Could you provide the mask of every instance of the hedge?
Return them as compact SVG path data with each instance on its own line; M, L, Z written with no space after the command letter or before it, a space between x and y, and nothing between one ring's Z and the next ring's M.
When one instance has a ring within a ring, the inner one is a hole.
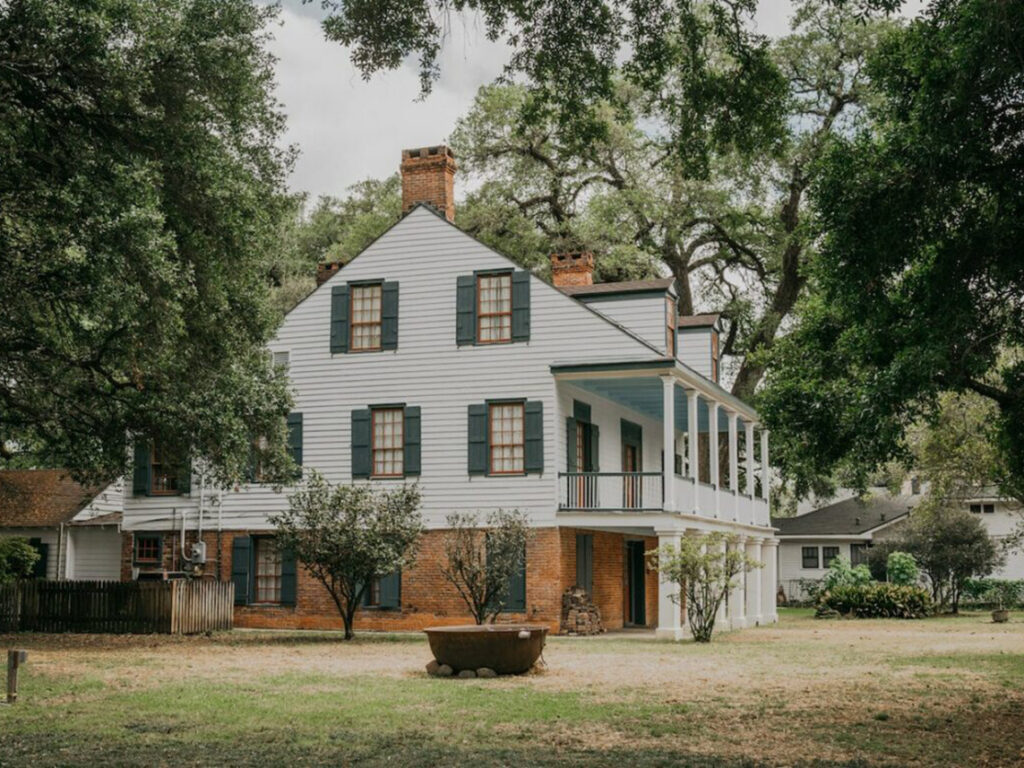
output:
M931 612L932 601L928 592L919 586L898 585L884 582L873 582L868 584L852 585L840 585L819 594L818 607L819 614L827 614L832 611L857 618L923 618Z

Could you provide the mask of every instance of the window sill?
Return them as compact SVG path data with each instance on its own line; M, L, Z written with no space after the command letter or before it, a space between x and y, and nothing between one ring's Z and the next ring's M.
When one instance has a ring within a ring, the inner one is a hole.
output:
M384 606L372 606L364 605L359 607L361 611L391 613L401 613L402 610L400 606L396 607Z

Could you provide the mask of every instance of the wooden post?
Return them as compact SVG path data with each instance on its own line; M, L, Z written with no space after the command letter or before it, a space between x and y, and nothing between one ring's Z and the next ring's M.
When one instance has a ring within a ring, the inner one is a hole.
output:
M17 679L19 666L27 661L27 651L23 650L9 650L7 657L7 704L12 705L17 701Z

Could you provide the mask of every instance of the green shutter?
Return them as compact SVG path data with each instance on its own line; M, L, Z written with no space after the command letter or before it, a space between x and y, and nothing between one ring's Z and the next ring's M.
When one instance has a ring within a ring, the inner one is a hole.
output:
M365 478L370 476L371 472L371 411L367 409L352 410L351 419L351 474L353 478Z
M150 448L148 443L141 440L136 440L134 447L133 482L133 496L140 496L147 495L150 490Z
M249 603L250 577L250 568L252 548L251 536L243 535L232 538L232 545L231 579L234 584L235 592L234 600L236 605L244 605Z
M379 608L397 609L401 607L401 572L397 570L386 576L380 578L379 583Z
M381 311L381 350L396 350L398 346L399 289L399 282L384 282L382 286Z
M49 544L43 543L40 538L31 538L27 541L31 547L35 549L39 556L33 567L31 578L45 579L47 576L47 572Z
M476 316L477 302L476 290L477 286L475 275L465 275L457 277L457 345L473 345L476 341L476 330L477 320Z
M288 414L287 419L287 443L289 455L297 467L301 467L303 463L303 417L301 412L293 412Z
M330 345L331 354L340 353L348 352L349 332L349 310L350 290L348 284L333 286L331 296Z
M486 404L470 404L468 408L468 474L486 474L488 470L488 426L487 422L488 408Z
M403 463L405 475L419 475L421 471L421 418L419 406L406 406L404 410L404 424L403 428L404 438L404 450Z
M578 466L576 446L578 437L577 434L578 426L576 418L571 416L566 418L566 443L567 451L566 462L567 472L576 472L581 470Z
M530 273L526 271L515 271L512 276L512 316L511 337L513 341L525 341L530 339Z
M525 447L524 468L527 473L534 472L543 472L544 466L544 459L543 450L544 446L543 423L543 401L527 401L525 405L524 414Z
M510 577L508 587L508 596L505 606L505 610L512 612L521 612L526 610L526 570L525 551L524 553L523 562L519 570Z
M597 424L590 424L588 427L589 452L590 466L586 468L586 471L595 472L599 472L599 428Z
M281 551L281 582L280 601L282 605L293 606L296 604L297 582L297 565L294 553L287 551Z
M586 423L591 423L591 407L589 404L573 399L573 415L576 420Z

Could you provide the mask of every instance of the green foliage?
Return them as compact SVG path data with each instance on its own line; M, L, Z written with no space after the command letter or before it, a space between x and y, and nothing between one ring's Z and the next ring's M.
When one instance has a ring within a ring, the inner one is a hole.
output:
M869 57L868 70L876 96L867 109L871 124L835 140L820 160L818 178L812 189L822 247L807 269L811 288L798 312L793 331L772 355L772 371L758 405L775 438L773 455L787 476L804 490L844 465L862 477L885 461L908 458L907 429L939 416L942 392L972 392L994 404L992 425L1011 488L1019 493L1024 475L1024 285L1020 254L1024 251L1024 198L1020 193L1020 169L1024 161L1020 104L1024 98L1020 41L1024 36L1024 4L993 0L946 0L930 4L920 19L886 37L880 49Z
M913 555L907 552L893 551L888 554L886 565L887 582L898 585L909 586L916 585L920 577L920 571Z
M281 549L292 552L305 568L327 589L343 618L346 641L353 637L353 618L365 592L373 580L411 566L415 562L417 541L424 528L420 511L420 492L416 485L401 485L384 491L368 485L331 485L314 469L302 485L289 499L289 509L270 517Z
M40 557L39 552L29 544L26 539L15 537L1 537L0 542L0 584L22 578L28 578L32 576L35 565Z
M647 554L657 565L661 579L679 586L679 592L671 597L676 602L682 605L684 594L687 617L693 639L698 642L711 642L718 610L727 594L738 585L737 577L764 565L747 556L736 535L715 532L703 535L682 537L679 547L666 545Z
M286 381L269 366L265 348L279 317L269 308L266 264L277 243L289 155L278 147L284 121L273 95L273 61L264 46L275 10L243 0L21 0L0 5L0 346L0 460L25 444L43 464L67 466L78 479L108 480L127 469L126 438L159 436L180 450L208 458L211 475L223 485L244 475L253 436L264 435L284 455L284 414L290 409Z
M964 582L963 589L963 597L973 602L989 603L1001 609L1011 609L1019 606L1024 592L1024 580L986 579L969 579Z
M479 514L459 513L447 517L448 528L444 533L445 562L441 567L443 577L453 585L469 609L478 625L494 621L507 604L510 580L524 568L526 548L530 535L528 516L516 510L498 510L488 515L482 528Z
M840 555L832 560L826 574L821 580L821 589L830 590L839 586L859 586L869 583L872 579L870 571L866 565L862 564L852 567L849 558L844 555Z
M929 614L932 608L931 598L927 591L921 587L895 584L883 582L871 582L866 584L850 585L841 585L823 592L819 597L819 610L835 611L842 615L858 618L897 618L908 619L923 618Z

